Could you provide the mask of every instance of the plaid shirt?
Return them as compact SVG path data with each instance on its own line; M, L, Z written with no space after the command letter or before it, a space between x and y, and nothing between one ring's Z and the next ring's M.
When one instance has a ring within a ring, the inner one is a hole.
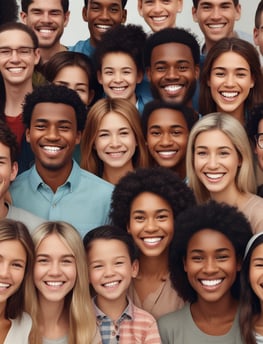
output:
M117 321L113 321L98 308L95 303L95 299L93 299L94 306L97 320L97 324L99 328L103 344L134 344L138 343L151 344L160 344L161 341L156 321L149 313L137 307L128 298L128 305Z

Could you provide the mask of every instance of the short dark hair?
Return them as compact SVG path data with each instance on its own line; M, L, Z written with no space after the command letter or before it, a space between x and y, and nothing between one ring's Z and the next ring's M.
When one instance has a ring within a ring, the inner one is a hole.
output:
M197 8L200 1L201 0L193 0L193 7L196 8ZM239 4L239 0L232 0L234 4L234 6L237 6Z
M28 7L31 6L29 5L35 1L33 0L21 0L21 7L22 11L26 13L28 12ZM59 0L61 1L61 5L63 9L64 14L65 13L68 12L69 8L69 0Z
M2 24L0 27L0 33L7 31L14 30L19 30L25 32L31 38L33 45L34 49L39 48L38 39L35 33L31 28L24 24L19 22L7 22L9 23Z
M30 128L31 120L33 111L35 106L39 103L62 103L70 106L74 108L76 117L77 125L77 130L81 131L84 129L87 113L86 108L84 104L76 92L64 86L60 86L52 84L37 87L32 93L28 94L25 98L25 102L23 108L23 123L25 124L26 128Z
M139 195L145 192L149 192L157 195L168 202L172 209L174 218L176 218L178 214L187 208L195 204L195 200L192 190L172 171L163 167L153 167L151 168L139 168L132 172L127 173L118 183L113 191L112 196L110 216L112 223L123 230L127 230L127 225L129 224L130 216L130 211L133 200Z
M260 27L261 19L261 15L263 11L263 0L261 0L258 5L255 13L255 26L258 30Z
M190 284L185 271L183 261L186 255L188 244L192 236L203 229L209 229L217 231L223 234L232 244L235 250L237 260L241 263L245 251L246 245L252 234L251 226L250 225L244 214L237 210L237 208L219 202L211 201L207 203L193 207L180 214L176 219L175 224L175 228L176 228L173 240L170 247L169 262L172 284L179 294L185 301L194 302L197 298L197 294ZM239 296L240 283L238 274L237 278L232 287L232 293L234 297L238 298Z
M128 0L121 0L122 6L123 10L124 9L126 5ZM88 5L89 0L84 0L84 4L86 8Z
M247 127L248 133L250 139L254 144L254 145L256 144L255 140L255 136L258 132L258 127L259 123L263 118L263 103L259 103L252 109Z
M141 120L143 132L145 139L147 136L147 130L149 119L152 113L156 110L160 109L164 109L164 117L165 115L165 109L168 109L178 111L182 113L186 121L189 132L196 121L195 116L195 111L191 108L182 105L166 102L162 100L157 99L152 101L151 101L146 104L143 111Z
M8 126L7 123L1 120L0 121L0 143L9 148L10 152L10 157L11 163L15 163L13 162L17 161L18 149L18 145L16 136L11 130Z
M87 253L90 249L93 241L97 240L98 239L113 240L118 240L124 243L127 247L127 248L131 262L132 262L138 258L138 249L134 242L132 237L131 235L115 226L109 225L104 225L106 226L101 226L94 229L90 231L84 236L83 241L84 247Z
M5 24L3 23L14 21L14 22L17 21L18 17L18 6L16 0L8 0L8 5L6 1L7 0L1 0L0 3L0 24Z
M146 39L146 43L144 53L144 63L145 67L149 67L151 60L151 55L154 48L162 44L173 43L180 43L185 45L189 47L191 51L195 65L199 65L200 61L200 47L197 39L194 34L189 31L182 28L175 27L177 28L166 28L152 34Z
M119 52L124 53L130 56L134 62L139 72L144 72L143 55L143 51L146 39L146 34L141 26L137 25L130 24L126 25L120 24L110 30L106 31L101 40L98 44L95 51L94 58L95 66L97 71L101 69L103 57L108 53L117 53Z

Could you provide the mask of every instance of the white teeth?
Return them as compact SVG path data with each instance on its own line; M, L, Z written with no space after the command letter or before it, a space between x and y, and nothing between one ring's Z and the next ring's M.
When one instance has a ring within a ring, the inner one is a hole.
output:
M47 284L47 285L55 287L63 285L63 282L59 281L61 282L54 282L50 281L45 283Z
M125 152L108 152L110 153L106 153L108 154L113 158L117 158L122 156L124 153Z
M158 17L152 17L152 20L156 22L161 22L167 19L167 16L160 16Z
M217 279L215 280L200 280L201 284L205 286L210 286L208 287L212 286L215 286L220 284L223 280L224 279Z
M177 151L159 151L158 154L162 156L169 157L177 153Z
M226 25L224 24L209 24L208 27L213 29L217 29L222 28Z
M60 150L60 148L58 147L48 146L44 146L43 149L47 151L54 152L56 152Z
M161 241L163 239L161 237L157 237L155 238L146 238L142 239L144 240L144 242L152 244L152 243L156 243Z
M222 95L227 98L233 98L237 96L238 96L238 92L221 92Z
M127 88L123 87L112 87L112 90L117 91L123 91Z
M24 70L22 69L24 68L18 67L14 67L16 68L12 67L7 69L9 70L9 71L13 73L19 73Z
M110 29L112 27L108 25L96 25L96 26L99 30L106 31Z
M166 91L171 92L175 92L181 89L183 87L180 85L169 85L164 87Z
M40 29L39 32L46 34L52 33L54 31L51 29Z
M113 287L119 284L119 282L118 281L114 281L114 282L105 283L104 286L105 287Z
M222 177L225 175L222 173L214 174L206 173L206 176L211 179L217 179Z
M10 284L4 283L0 283L0 288L6 288L10 287Z

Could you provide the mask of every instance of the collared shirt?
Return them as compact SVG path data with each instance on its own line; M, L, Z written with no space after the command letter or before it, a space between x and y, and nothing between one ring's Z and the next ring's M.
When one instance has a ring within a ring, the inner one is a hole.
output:
M74 161L70 175L64 184L58 187L55 193L52 190L43 180L38 173L35 166L18 176L11 186L10 189L12 199L15 206L22 208L38 216L47 220L57 221L58 220L65 221L73 225L79 231L82 236L91 229L104 224L108 222L108 217L110 205L111 195L113 189L113 185L94 175L80 168L78 164Z
M97 324L99 328L103 344L134 344L138 343L151 344L161 344L161 341L156 321L149 313L135 306L129 298L128 301L128 305L117 321L113 321L98 308L95 303L95 299L93 299L93 302L97 319Z

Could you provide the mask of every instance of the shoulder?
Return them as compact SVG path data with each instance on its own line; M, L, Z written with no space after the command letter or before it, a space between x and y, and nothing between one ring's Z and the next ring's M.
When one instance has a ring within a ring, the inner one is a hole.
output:
M82 182L90 183L91 184L95 187L104 188L109 190L112 191L114 187L112 184L99 177L94 174L87 171L81 168L80 169L80 177Z
M177 311L169 313L163 316L158 319L158 326L160 327L164 326L166 327L173 326L174 328L174 322L176 321L177 324L184 321L186 317L190 314L190 308L189 304L186 304L183 308Z
M11 321L11 327L6 338L4 343L7 344L15 344L13 343L20 344L26 344L28 343L28 339L32 324L32 322L31 318L28 314L24 312L21 318L14 319L10 319Z
M10 204L6 204L8 205L8 213L6 217L14 220L23 222L28 228L30 232L34 230L38 225L42 224L45 220L21 208L18 208Z

